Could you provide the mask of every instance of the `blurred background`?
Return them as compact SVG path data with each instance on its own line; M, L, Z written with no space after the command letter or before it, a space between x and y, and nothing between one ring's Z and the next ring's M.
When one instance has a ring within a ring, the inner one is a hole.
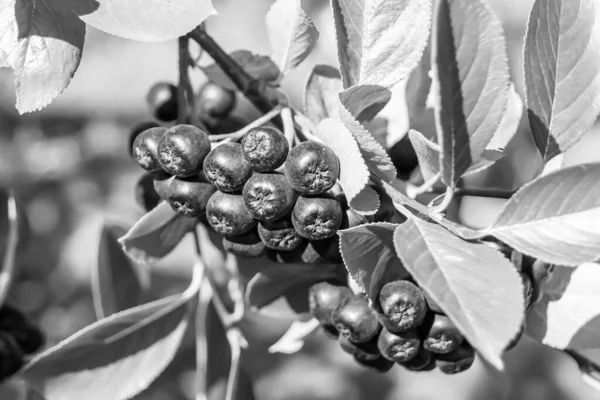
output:
M108 216L131 224L144 213L134 202L134 186L142 172L129 157L127 146L129 131L136 124L150 119L145 101L147 89L158 80L177 81L177 46L175 42L144 44L113 37L88 27L84 56L78 71L67 91L41 112L20 116L16 113L12 70L0 69L0 184L14 186L26 214L32 235L19 251L17 280L9 299L39 323L48 335L50 344L56 343L95 320L89 283L102 217ZM294 356L253 354L251 375L255 383L256 397L261 400L318 400L403 399L407 400L532 399L600 399L600 394L582 382L574 363L557 352L542 348L526 338L506 356L507 370L505 374L493 372L479 362L468 372L454 376L445 376L440 373L412 373L396 368L383 376L363 369L320 333L313 334L303 350ZM261 55L270 51L263 20L272 0L213 0L220 15L208 19L207 29L226 50L248 49ZM539 162L524 119L520 131L508 149L509 156L493 168L466 181L467 186L513 189L528 181L536 172ZM293 105L300 107L305 78L315 63L337 65L331 15L327 0L304 0L305 9L320 30L321 40L311 57L281 83ZM181 400L194 399L194 351L190 340L170 368L137 399ZM522 41L531 0L488 0L504 23L513 78L519 93L523 96ZM186 287L190 275L193 250L190 242L184 242L168 257L153 268L152 291L155 299ZM468 225L485 226L493 219L505 201L466 197L461 203L460 216ZM564 163L571 164L599 159L600 135L596 128L565 156ZM433 134L431 115L426 115L417 127L426 134ZM246 105L238 113L252 118L254 111ZM196 71L192 77L199 87L204 77Z

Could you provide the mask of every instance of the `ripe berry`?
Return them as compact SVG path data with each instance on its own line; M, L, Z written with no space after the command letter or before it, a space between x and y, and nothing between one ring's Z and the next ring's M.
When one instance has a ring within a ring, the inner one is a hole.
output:
M140 166L149 172L157 172L163 170L159 162L158 147L161 139L167 131L167 129L162 127L154 127L146 130L139 134L134 141L132 148L133 157Z
M383 328L379 335L377 345L381 355L391 361L401 363L406 362L415 357L419 351L421 343L419 336L416 330L412 330L401 334L394 334Z
M387 283L383 287L379 295L379 302L383 312L382 323L388 330L394 333L401 333L418 327L424 319L427 311L427 306L423 295L421 289L409 281L405 280L398 280Z
M279 173L256 173L244 184L243 195L244 203L249 213L256 219L263 221L269 221L281 218L291 210L296 200L297 195L287 181L284 175Z
M246 209L241 195L235 194L230 194L217 191L211 197L208 202L206 209L206 214L207 220L211 227L217 232L223 235L240 235L249 231L256 225L256 222Z
M285 217L277 220L260 222L258 226L258 233L265 246L270 249L282 251L289 251L298 248L302 243L304 239L300 236L297 233L293 226L289 217Z
M177 88L175 85L165 82L156 82L150 89L146 98L150 113L157 119L165 122L174 121L177 117L178 109L177 92Z
M435 301L426 291L422 290L422 292L426 301L427 305L432 312L439 314L445 314L443 311Z
M222 119L228 116L229 114L234 108L236 104L236 96L234 92L209 81L200 90L196 101L199 109L201 118L205 116Z
M169 193L169 188L172 178L174 179L172 176L164 172L158 172L153 175L153 185L154 189L159 196L163 200L167 200Z
M173 127L166 131L164 135L161 139L158 148L158 157L160 164L164 171L172 175L183 177L194 175L201 171L203 161L211 150L211 144L205 132L195 126L181 124Z
M428 330L427 335L423 341L423 347L430 352L437 354L446 354L455 350L463 342L464 337L450 319L444 315L436 314L430 328Z
M244 156L255 171L262 172L270 172L275 170L281 166L285 161L289 151L289 147L288 142L284 135L277 129L266 126L261 126L250 130L246 133L241 142Z
M367 342L363 343L354 343L349 340L345 336L341 335L338 340L340 346L343 351L358 358L363 361L374 361L380 358L381 356L377 347L377 342L374 338Z
M222 241L224 249L229 252L237 256L245 258L256 258L262 256L265 252L265 244L262 242L255 229L254 229L244 234L235 236L225 236Z
M137 125L133 127L130 133L129 140L129 152L132 157L133 157L133 144L136 138L143 132L148 129L153 128L161 126L155 122L142 122Z
M311 140L301 143L291 149L285 164L285 173L291 186L299 192L303 194L320 194L325 192L332 188L339 176L340 170L339 160L335 154L329 147Z
M474 362L475 356L475 352L472 346L465 342L453 352L441 355L436 355L436 365L440 371L446 374L455 374L466 370L470 368Z
M332 312L332 322L341 335L346 337L351 341L357 343L363 343L368 341L377 335L380 331L381 327L378 320L376 312L369 307L368 298L363 294L345 297L341 300Z
M156 191L154 187L154 175L150 173L144 173L139 179L136 184L135 191L135 196L137 204L141 207L147 212L151 210L156 207L161 200L160 196Z
M224 192L234 192L242 190L246 181L252 176L252 170L250 166L243 156L241 145L238 143L229 142L218 146L213 149L204 160L203 169L206 179L218 189Z
M428 351L421 348L414 357L406 362L398 363L408 370L413 371L429 371L434 369L436 365L432 354Z
M13 336L7 332L0 331L0 381L1 381L17 373L23 364L23 358L24 356L23 351Z
M297 232L302 236L310 240L321 240L329 238L335 235L342 223L343 217L343 212L340 204L335 198L325 195L311 197L299 196L294 207L292 215L292 221Z
M181 215L188 217L197 217L205 212L208 202L212 195L216 190L211 184L200 178L194 177L192 178L176 178L171 181L167 191L167 199L174 210Z
M377 371L383 373L388 372L394 365L394 363L382 357L372 361L363 359L359 356L355 355L354 358L356 362L363 366Z
M322 325L329 326L333 326L332 313L336 306L344 299L353 295L352 291L346 286L336 285L326 282L320 282L311 286L308 293L310 311L313 317L317 319Z
M322 240L315 240L309 241L301 256L304 263L310 264L333 263L341 263L343 262L339 246L339 236L336 234L330 238Z

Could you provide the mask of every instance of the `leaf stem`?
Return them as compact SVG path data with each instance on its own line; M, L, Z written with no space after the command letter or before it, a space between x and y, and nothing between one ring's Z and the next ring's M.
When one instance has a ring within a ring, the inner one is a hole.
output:
M7 296L14 277L15 267L15 258L18 241L19 231L18 212L13 191L8 190L7 210L9 224L8 231L8 235L6 249L2 262L2 270L0 274L0 307L3 304Z
M277 106L271 110L251 123L247 125L243 128L235 132L223 134L215 135L210 135L208 139L212 142L216 142L224 140L232 141L236 141L242 138L248 131L252 129L260 126L270 121L277 116L282 112L282 106Z
M444 196L440 204L432 206L432 212L435 213L443 213L448 207L451 203L454 198L455 191L452 187L447 187L445 191Z
M433 186L440 180L441 174L439 172L433 176L428 180L423 183L422 185L417 187L412 185L407 186L407 194L410 198L414 199L420 195L428 192L432 190Z
M295 137L295 132L293 119L291 110L289 107L285 107L281 113L283 124L283 131L286 138L288 142L290 150L293 146L293 142Z

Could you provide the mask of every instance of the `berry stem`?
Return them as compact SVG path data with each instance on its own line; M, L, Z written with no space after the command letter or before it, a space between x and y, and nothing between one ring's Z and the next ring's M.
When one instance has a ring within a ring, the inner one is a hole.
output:
M282 107L277 105L276 107L243 128L237 131L230 133L209 136L209 140L212 142L216 142L224 140L231 141L236 141L242 138L248 131L252 129L260 126L270 121L281 113Z
M2 269L0 275L0 306L4 303L14 277L15 265L15 258L18 241L19 226L18 221L18 213L16 205L16 201L12 190L9 190L9 197L6 205L8 209L7 213L9 221L8 234L6 249L2 262Z
M289 148L292 148L295 135L294 123L293 121L292 112L289 107L285 107L281 112L282 116L284 130L284 134L288 142Z

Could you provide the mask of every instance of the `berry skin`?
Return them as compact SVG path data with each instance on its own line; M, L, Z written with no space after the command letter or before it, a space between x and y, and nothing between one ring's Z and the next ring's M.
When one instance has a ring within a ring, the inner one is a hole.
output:
M397 333L405 332L418 327L424 319L427 311L427 307L425 299L420 288L411 282L406 280L398 280L387 283L383 286L379 295L379 302L384 315L382 317L382 323L390 332Z
M299 192L303 194L321 194L332 188L335 184L340 172L340 166L338 158L330 148L317 142L309 140L301 143L291 149L285 164L285 174L292 187Z
M197 100L196 99L198 105L201 118L205 116L214 118L223 119L227 117L235 107L236 103L236 96L234 92L228 89L222 87L212 82L208 82L200 89Z
M169 193L169 188L172 178L174 179L172 176L164 172L158 172L153 175L153 185L154 189L159 196L163 200L167 200Z
M293 206L297 198L297 194L288 183L284 175L279 173L256 173L246 183L243 190L243 195L244 203L249 213L256 219L262 221L270 221L278 219L289 213Z
M340 203L334 198L330 196L323 195L313 197L299 196L294 207L292 214L292 222L298 233L302 236L310 240L323 240L334 236L341 225L343 220L343 212Z
M205 180L194 177L194 178L174 178L169 185L167 192L167 199L174 210L181 215L195 218L205 213L208 201L216 190L212 185Z
M274 128L266 126L251 129L246 133L241 142L244 156L255 171L262 172L269 172L274 171L282 165L285 161L289 151L289 145L284 135L278 130Z
M165 122L173 121L177 119L178 108L177 93L177 88L175 85L165 82L156 82L150 89L147 95L146 99L150 112L157 120Z
M308 293L309 301L309 308L312 315L315 318L324 326L333 326L332 314L337 305L344 299L353 295L352 291L346 286L334 285L327 282L320 282L311 286Z
M7 332L0 331L0 381L2 381L17 373L23 365L23 358L24 356L23 351L13 336Z
M355 343L363 343L368 341L377 335L381 329L376 312L369 307L368 300L364 294L349 296L341 300L332 312L332 322L341 335Z
M229 252L237 256L244 258L256 258L262 256L265 252L266 249L264 243L262 242L255 229L241 235L235 236L225 236L222 241L224 249Z
M211 150L211 144L205 132L192 125L179 124L166 131L160 141L158 148L158 159L163 170L168 173L180 177L187 177L201 172L203 161Z
M297 234L288 216L274 221L270 221L260 222L258 226L258 233L260 238L267 248L280 251L289 251L298 248L302 243L304 239Z
M149 121L151 122L142 122L133 127L131 130L129 138L129 152L132 157L133 157L133 144L135 140L140 134L146 130L151 128L160 127L160 125L155 122Z
M162 127L154 127L156 128L151 128L144 131L137 136L133 143L132 152L134 160L144 169L149 172L157 172L162 170L159 160L159 142L167 131L167 129Z
M159 195L156 191L154 187L154 175L149 173L144 173L139 179L136 184L135 191L135 196L137 204L141 207L147 212L148 212L157 206L161 199Z
M401 363L406 362L416 357L420 349L421 341L417 332L413 330L400 334L394 334L383 328L378 338L377 345L382 356L391 361Z
M211 227L217 232L223 235L227 235L231 236L240 235L249 231L256 225L256 222L246 209L241 195L235 194L230 194L217 191L211 197L208 202L206 209L206 214L207 220Z
M238 143L225 143L214 148L205 159L203 165L203 171L208 181L221 191L226 192L234 192L242 190L246 182L252 175L252 171L251 167L245 159L243 155L241 145Z
M475 352L472 346L466 342L451 353L440 355L436 355L436 365L441 372L447 374L454 374L462 372L470 368L474 362L475 356Z
M458 348L463 341L464 337L453 323L445 315L436 314L432 324L428 331L427 335L423 341L423 348L435 354L446 354L451 352Z
M428 293L423 290L422 291L422 292L426 301L428 308L433 312L437 314L445 314L444 312Z
M345 336L341 335L338 340L340 346L343 351L358 358L363 361L374 361L380 358L381 356L377 347L377 341L373 339L365 343L354 343L347 339Z
M354 358L356 362L363 366L374 370L383 373L388 372L394 365L394 363L382 357L372 361L370 360L364 360L359 356L355 355Z
M435 361L431 352L428 351L421 348L413 358L406 362L398 363L408 370L413 371L429 371L435 368Z

